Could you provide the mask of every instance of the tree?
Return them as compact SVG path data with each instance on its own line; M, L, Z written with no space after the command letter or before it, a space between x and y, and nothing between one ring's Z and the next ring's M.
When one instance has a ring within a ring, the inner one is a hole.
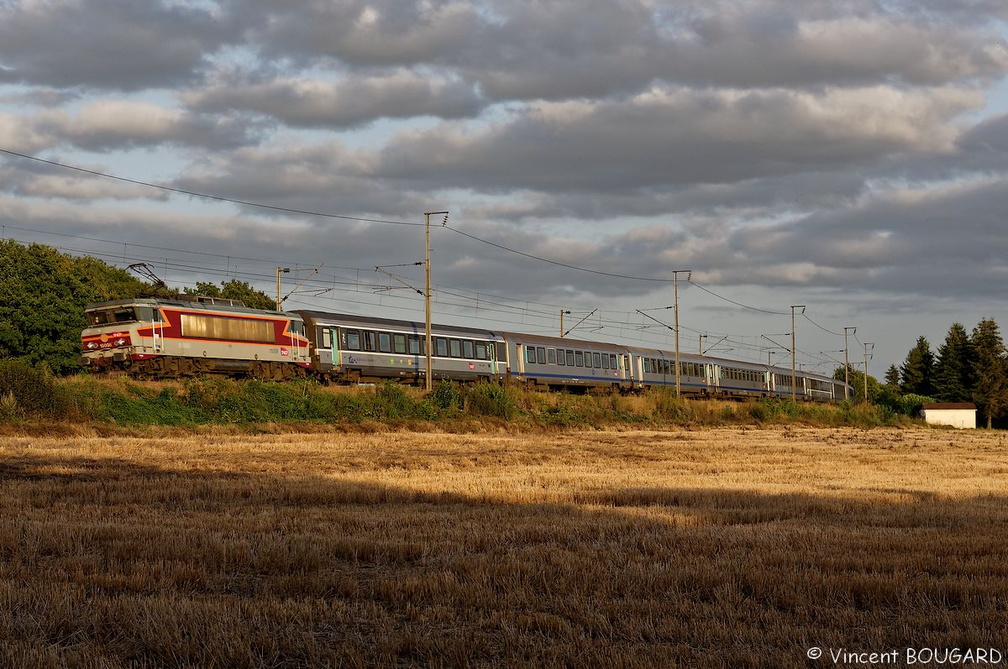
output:
M13 240L0 240L0 357L20 360L33 365L46 364L56 373L69 373L75 371L80 353L80 334L86 323L84 309L87 304L133 297L150 286L122 270L92 258L71 256L44 245L35 244L25 245Z
M852 387L850 399L853 402L863 401L865 390L865 377L864 372L853 368L853 365L849 371L849 381ZM869 375L867 378L868 384L868 400L873 403L877 401L883 391L883 387L874 376ZM833 380L843 381L845 377L843 365L835 369L833 376Z
M997 323L988 317L980 321L973 331L970 341L973 353L971 367L974 380L973 398L981 415L985 416L988 429L992 426L993 419L1003 416L1008 405L1008 371L1006 371L1005 348Z
M914 346L910 351L901 369L901 392L910 393L926 396L932 395L932 378L934 362L934 358L927 339L921 335Z
M240 300L248 307L256 309L273 310L277 307L275 300L263 292L255 289L249 283L234 279L221 283L220 287L211 283L197 282L195 289L185 288L185 294Z
M972 350L968 334L964 326L957 322L952 325L943 344L939 347L937 359L934 366L933 379L934 396L944 402L966 402L971 400L973 385L971 359Z
M900 372L898 367L893 363L888 369L885 375L885 381L886 385L890 386L894 389L898 389L900 380Z

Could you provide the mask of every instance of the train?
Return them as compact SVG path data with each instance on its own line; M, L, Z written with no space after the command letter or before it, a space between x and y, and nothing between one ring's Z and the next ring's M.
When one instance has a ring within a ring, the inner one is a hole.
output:
M88 325L82 332L80 364L94 372L122 371L143 379L177 378L202 374L223 374L269 380L312 378L325 383L357 384L391 380L415 385L426 382L426 340L424 323L311 310L275 311L249 308L237 300L185 295L174 299L139 298L88 305L85 310ZM674 352L648 347L478 328L431 324L432 381L518 383L547 390L634 392L650 388L678 387L684 396L720 398L781 397L815 401L841 401L853 395L850 385L819 374L762 364L680 352L678 380Z

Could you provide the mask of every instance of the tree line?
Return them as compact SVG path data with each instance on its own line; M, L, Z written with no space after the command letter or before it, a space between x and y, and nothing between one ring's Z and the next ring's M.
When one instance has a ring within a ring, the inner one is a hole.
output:
M988 428L1008 414L1008 355L997 323L992 318L983 318L969 333L963 324L957 322L952 324L943 342L934 353L927 339L921 335L900 366L891 365L885 375L885 381L882 385L869 376L869 394L872 401L903 409L920 407L924 402L975 403L981 420ZM844 378L841 367L836 378ZM863 384L863 374L857 378ZM855 383L855 388L863 387Z

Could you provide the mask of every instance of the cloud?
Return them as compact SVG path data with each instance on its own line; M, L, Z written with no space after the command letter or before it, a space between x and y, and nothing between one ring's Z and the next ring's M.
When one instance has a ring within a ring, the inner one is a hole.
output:
M242 79L219 82L183 95L183 99L193 107L206 112L246 111L265 115L292 127L327 127L342 128L358 126L382 118L404 118L431 116L448 119L474 117L486 105L472 86L461 81L434 78L403 70L385 75L366 77L351 76L335 81L301 78L285 78L259 82Z
M197 7L125 0L55 0L51 2L16 2L0 6L0 81L60 87L75 87L127 91L169 86L198 80L207 57L225 42L227 32L212 12Z
M433 130L404 133L383 150L381 172L399 178L462 185L477 189L526 188L544 191L585 190L613 192L679 184L721 183L825 169L839 165L870 164L895 153L927 154L951 151L957 134L947 123L963 112L980 107L983 95L970 89L902 90L881 86L862 89L831 89L821 94L780 90L752 92L655 89L627 101L541 104L509 121L479 128L463 128L445 124Z

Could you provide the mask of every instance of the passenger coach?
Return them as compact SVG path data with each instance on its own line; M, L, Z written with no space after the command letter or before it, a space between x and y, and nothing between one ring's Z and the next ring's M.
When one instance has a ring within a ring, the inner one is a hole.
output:
M395 379L410 383L419 383L426 374L426 348L425 327L423 323L312 311L298 311L307 325L309 335L315 344L312 359L313 367L324 378L339 382L353 382ZM499 377L498 351L504 352L504 339L488 330L436 325L432 327L432 380L447 379L462 381L490 380Z

